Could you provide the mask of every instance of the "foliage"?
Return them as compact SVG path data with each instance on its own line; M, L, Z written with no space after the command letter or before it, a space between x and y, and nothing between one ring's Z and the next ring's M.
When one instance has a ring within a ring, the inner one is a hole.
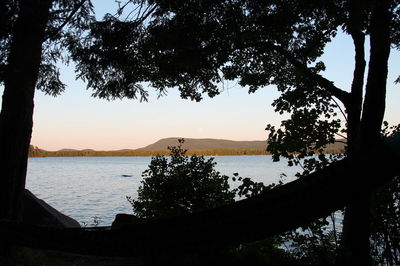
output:
M94 217L90 217L93 219L89 221L85 220L87 221L81 221L80 223L82 227L98 227L102 222L102 221L101 217L97 216L92 216Z
M375 264L384 265L400 265L400 177L397 176L387 184L376 191L373 196L371 235L371 250L374 261ZM393 135L400 132L400 124L395 126L391 126L386 121L381 133L384 138L395 136Z
M339 160L345 155L341 152L328 154L323 152L327 145L335 142L335 137L341 130L341 121L337 117L339 110L335 102L333 103L330 95L321 90L309 91L302 95L305 91L293 90L289 89L284 91L280 97L274 101L273 105L276 111L282 114L286 112L291 115L289 119L282 121L281 128L277 129L271 125L267 125L266 129L269 133L267 151L271 153L274 161L279 161L281 157L288 159L288 166L300 166L303 171L296 173L296 177L300 178L327 166L332 162ZM340 233L336 228L335 212L328 217L321 218L311 223L296 230L290 231L281 236L282 240L287 251L307 265L334 265L338 250L340 237Z
M269 185L265 185L261 182L255 182L248 177L243 178L238 175L238 173L234 173L234 178L233 176L232 181L241 181L241 183L237 188L233 190L237 194L238 198L249 198L256 195L260 194L261 192L269 190L277 186L282 185L282 181L280 179L278 183L279 184L272 183Z
M335 143L335 137L341 130L341 120L337 117L340 110L329 94L321 90L308 91L298 89L285 89L279 98L275 100L273 104L277 113L290 113L290 118L281 122L281 129L268 124L266 129L269 133L267 151L271 153L274 161L279 161L281 157L287 159L289 166L299 165L303 171L296 173L296 177L301 178L308 175L312 172L319 170L344 157L343 151L336 153L324 153L324 149L331 143ZM334 265L338 250L340 235L336 228L335 212L328 217L324 217L317 220L296 230L290 231L281 236L286 250L307 265Z
M279 244L278 240L274 238L264 240L255 242L233 248L227 251L217 265L234 265L232 266L247 265L265 266L269 265L290 266L305 265L302 261L292 256L288 253L283 250L284 249L276 248Z
M313 107L314 111L323 111L330 106L324 104L332 95L347 104L348 98L345 91L335 87L333 83L320 75L325 69L325 64L317 59L323 54L325 45L341 30L350 35L354 32L353 15L362 21L356 22L363 35L368 35L373 4L365 5L359 3L356 9L360 14L354 14L350 1L256 1L252 0L218 1L153 1L137 0L126 2L119 15L107 14L102 21L93 23L86 41L74 43L71 47L74 60L78 63L77 67L80 77L87 79L95 90L98 97L111 98L123 96L127 90L142 82L146 82L159 91L160 95L166 93L168 88L178 87L182 97L200 101L204 92L212 97L220 93L224 88L220 85L223 80L237 80L241 86L248 86L250 93L262 87L274 84L288 98L296 98L299 106L305 106L302 99L313 98L312 102L321 104ZM399 1L390 1L391 23L390 31L391 43L398 48L400 15L397 6ZM145 91L136 89L144 100L147 96ZM120 15L124 12L132 16Z
M93 82L89 85L99 90L108 88L115 92L115 97L139 82L148 82L162 94L166 92L167 88L178 87L182 97L200 101L204 92L212 97L221 92L218 83L225 79L231 80L238 79L241 86L249 86L249 91L253 92L261 87L275 83L282 92L286 88L301 87L300 91L319 91L314 80L309 78L324 69L323 63L316 63L310 69L306 80L288 60L287 52L291 54L290 58L301 64L312 63L322 54L324 46L337 33L337 28L345 23L346 11L339 0L322 4L316 1L308 1L304 3L289 1L251 1L191 1L187 2L175 1L133 1L138 5L151 12L143 25L138 26L137 21L108 14L103 21L92 24L88 42L76 43L71 47L81 77ZM125 10L135 10L135 5L126 5ZM107 94L97 93L98 97L107 97ZM142 92L141 97L147 97Z
M150 218L180 215L212 208L221 205L233 202L235 197L235 191L231 191L228 183L229 177L221 174L214 169L215 163L212 158L207 159L202 156L185 156L186 150L182 149L183 139L180 138L178 147L168 147L171 156L170 159L163 156L159 156L153 157L148 168L142 175L144 179L138 191L138 199L128 198L136 215L142 218Z
M334 265L337 256L339 251L339 245L341 236L341 232L337 228L337 221L336 217L339 213L332 213L330 216L321 218L296 230L290 231L280 236L282 242L286 248L286 250L301 261L306 265ZM298 165L304 170L295 174L299 178L306 176L312 172L327 166L332 162L344 157L342 153L334 154L323 154L321 149L316 155L314 150L308 150L302 146L297 150L297 142L293 139L286 141L291 138L287 135L283 138L278 134L284 131L271 132L272 137L271 144L273 150L279 146L279 149L274 150L273 156L275 160L279 160L280 155L288 160L288 166ZM275 140L285 140L279 143ZM287 153L287 149L294 153Z
M81 41L89 28L89 25L95 21L93 14L93 7L90 1L74 0L70 1L60 0L54 0L51 8L48 23L46 27L46 35L42 45L43 54L39 72L38 80L36 84L36 88L43 91L47 94L55 96L63 92L66 86L61 80L59 69L60 63L68 63L71 58L68 54L68 47L71 42ZM0 85L5 81L5 72L1 72L6 68L11 46L13 31L18 14L20 5L20 1L14 0L4 0L0 5L1 28L0 33Z
M372 254L374 261L377 265L400 265L400 177L397 176L382 188L380 188L374 196L373 214L371 240L372 250Z
M334 153L328 154L323 152L327 145L335 142L335 136L340 132L341 122L337 117L339 111L338 107L329 95L323 93L323 91L316 91L303 95L299 95L299 91L293 90L286 90L279 98L274 101L275 111L282 114L286 112L291 115L289 119L282 121L281 128L277 129L273 125L268 125L266 129L269 133L267 150L271 153L274 161L279 161L281 157L288 159L288 166L301 166L302 172L295 173L297 177L301 178L317 170L324 168L333 162L343 158L344 153ZM340 233L336 227L335 212L328 217L321 218L296 230L290 231L281 236L282 240L287 251L307 265L334 265L339 249Z
M299 260L306 265L335 265L335 261L338 254L340 241L340 233L337 229L335 213L333 213L330 217L319 219L307 225L296 230L290 231L282 235L281 238L286 250Z

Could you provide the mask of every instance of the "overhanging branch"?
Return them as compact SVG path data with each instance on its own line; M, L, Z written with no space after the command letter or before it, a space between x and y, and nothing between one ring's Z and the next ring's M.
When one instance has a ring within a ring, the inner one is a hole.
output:
M306 78L315 82L322 88L329 92L330 94L338 99L346 106L349 104L349 100L350 94L345 91L340 89L333 84L333 82L325 78L319 74L314 72L310 69L303 63L297 59L290 53L280 46L271 44L267 44L269 46L281 55L285 57L297 70L299 72Z
M54 30L48 33L46 37L45 36L45 40L47 40L51 38L56 36L71 20L87 0L81 0L74 8L72 11L64 21L61 25Z

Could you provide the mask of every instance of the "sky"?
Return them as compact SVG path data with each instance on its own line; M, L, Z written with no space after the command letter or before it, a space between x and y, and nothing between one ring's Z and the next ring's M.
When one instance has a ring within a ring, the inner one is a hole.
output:
M237 140L266 140L268 133L264 130L267 124L279 125L281 120L288 117L276 114L271 106L272 101L280 95L274 86L262 88L252 94L248 94L247 90L235 84L225 84L221 94L211 99L205 96L203 101L197 102L180 99L177 89L170 89L168 95L157 99L157 95L152 88L148 88L150 95L149 102L141 102L129 99L109 101L91 97L92 92L86 89L86 85L81 81L75 79L74 66L61 68L62 79L68 86L63 94L55 98L36 90L35 100L34 123L31 144L46 150L57 150L65 148L106 150L129 149L140 148L166 137L206 138L213 138ZM354 54L351 39L343 34L339 34L332 43L328 44L321 60L326 63L327 69L323 74L326 78L334 81L335 85L347 91L351 84ZM389 71L387 91L387 106L385 120L393 124L400 123L400 84L394 84L394 80L400 73L400 53L392 51L389 61ZM107 9L106 1L95 1L96 10L100 13Z

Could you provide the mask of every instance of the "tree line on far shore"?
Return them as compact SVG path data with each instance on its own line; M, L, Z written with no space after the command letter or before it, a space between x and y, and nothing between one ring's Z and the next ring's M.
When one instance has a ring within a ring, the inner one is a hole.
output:
M169 150L134 150L126 149L120 150L102 151L98 151L90 149L80 150L68 150L50 151L44 150L30 144L29 153L28 157L109 157L142 156L154 156L161 155L165 156L169 155ZM219 156L240 155L270 155L270 153L264 149L226 149L221 148L217 149L190 149L187 151L187 155ZM330 154L342 153L345 146L338 144L330 144L325 148L324 152Z

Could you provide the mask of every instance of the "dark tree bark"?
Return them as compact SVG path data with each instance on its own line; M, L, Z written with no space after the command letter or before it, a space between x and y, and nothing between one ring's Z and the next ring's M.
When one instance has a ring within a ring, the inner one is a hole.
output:
M14 29L9 57L5 75L3 101L0 116L0 146L2 151L0 162L0 170L1 174L0 183L0 218L15 220L20 219L22 204L22 197L25 185L27 162L27 157L32 131L32 121L34 102L34 94L42 52L42 45L44 38L45 30L52 1L50 0L20 0L18 19Z
M348 29L353 40L355 51L355 65L349 100L345 105L348 114L347 129L347 140L348 146L347 155L350 157L356 156L360 148L360 129L363 92L365 69L366 64L364 47L365 41L365 35L362 30L363 16L363 11L361 7L362 0L349 0L349 18Z
M389 29L391 17L388 1L375 1L370 24L370 59L362 117L361 122L356 116L360 117L361 105L353 106L355 114L351 117L349 111L349 121L348 126L350 141L349 157L363 157L370 149L374 149L379 142L381 129L385 108L386 84L388 69L387 65L390 49ZM343 227L344 260L347 265L371 265L369 235L370 237L370 215L371 197L374 189L365 187L364 182L360 182L359 188L354 194L349 204L346 209ZM362 176L357 172L353 173L359 179L363 178L367 181L377 178L377 171L371 171ZM360 39L359 35L352 34L355 43L356 51L356 62L362 59L357 59L357 39ZM355 75L352 89L352 93L355 84L363 82L360 76L357 80ZM362 95L355 94L351 96L362 99ZM356 89L357 94L361 93Z
M50 0L21 0L19 4L19 12L15 27L13 31L10 53L8 59L4 82L4 91L2 101L2 107L0 115L0 146L2 151L0 159L0 219L20 220L22 211L22 202L25 185L27 165L27 159L33 124L32 120L34 103L34 93L40 64L45 30L52 1ZM9 244L4 239L0 239L0 263L9 264L8 261L13 255L13 250Z
M388 60L390 52L390 39L389 32L391 24L392 16L391 12L389 12L389 1L379 0L376 3L376 8L372 14L370 26L370 55L369 68L366 87L366 91L364 103L361 126L361 144L363 148L362 152L367 152L369 148L376 146L380 138L380 132L384 115L385 109L386 88L388 69Z

